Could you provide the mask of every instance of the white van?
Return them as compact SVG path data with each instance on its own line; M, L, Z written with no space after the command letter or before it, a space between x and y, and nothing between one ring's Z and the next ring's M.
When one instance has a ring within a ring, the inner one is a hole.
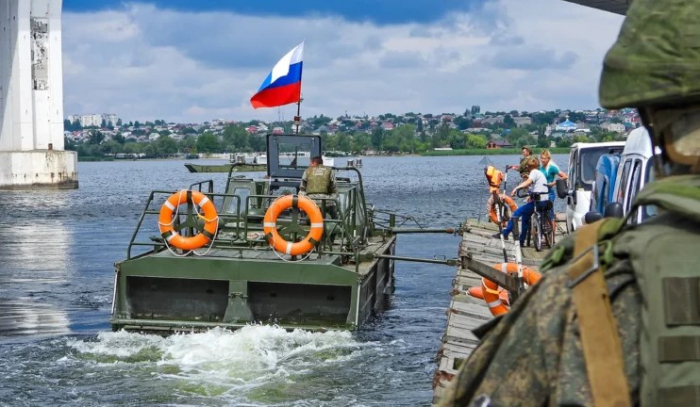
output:
M622 211L625 216L629 212L632 203L637 192L642 189L644 185L653 180L654 173L653 166L653 151L651 139L646 128L642 126L632 131L629 135L623 151L621 155L614 189L612 202L617 202L622 205ZM640 209L636 215L631 221L633 223L639 223L648 217L654 215L655 211L653 207L645 207ZM656 148L656 154L660 154L660 149Z
M569 162L568 179L568 191L562 191L560 187L557 187L558 196L563 199L567 199L566 219L567 225L567 231L572 232L584 224L584 216L590 211L591 193L595 179L596 166L600 157L604 154L611 153L621 153L626 142L620 141L618 142L584 143L576 143L571 146Z

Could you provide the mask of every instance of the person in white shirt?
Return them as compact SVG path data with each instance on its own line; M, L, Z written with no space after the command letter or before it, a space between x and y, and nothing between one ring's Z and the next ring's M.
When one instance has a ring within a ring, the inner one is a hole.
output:
M549 199L548 194L547 180L545 174L539 170L540 165L539 160L535 157L530 157L526 164L529 171L528 178L521 183L512 191L511 196L515 196L518 190L530 187L530 193L541 194L534 196L538 197L537 202L531 200L516 209L513 214L506 227L502 232L505 239L512 232L513 226L513 219L519 217L522 221L522 226L519 237L520 245L524 246L525 239L530 228L530 221L536 205L538 210L542 211L546 210ZM498 233L492 237L500 237Z

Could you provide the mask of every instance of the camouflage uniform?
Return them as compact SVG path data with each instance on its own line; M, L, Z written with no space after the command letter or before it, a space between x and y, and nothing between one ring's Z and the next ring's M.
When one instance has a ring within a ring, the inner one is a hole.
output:
M491 321L491 329L464 365L441 401L440 406L591 406L593 402L585 371L585 363L581 349L580 335L570 290L565 286L569 278L567 267L557 267L545 273L539 283L529 289L502 319ZM628 384L634 394L638 391L639 384L636 376L639 356L640 296L639 289L634 283L634 275L628 262L622 261L609 268L605 274L608 290L611 294L613 314L618 323ZM573 239L569 237L559 243L558 247L573 251ZM486 399L491 403L479 404Z
M338 199L338 194L337 181L334 171L330 168L320 164L315 166L311 166L306 169L302 176L299 195L305 195L314 200L320 209L324 203L326 208L333 218L337 218L337 210L335 201L328 200L324 201L321 199Z
M699 256L691 249L700 238L700 150L700 50L697 46L700 41L700 0L635 0L631 5L617 41L606 55L600 89L601 105L608 108L638 107L655 144L663 149L662 159L669 167L656 166L657 176L668 176L645 186L635 199L635 205L654 204L660 208L660 214L640 225L630 227L618 220L604 221L601 226L617 222L618 230L608 236L609 247L601 258L604 281L620 343L622 363L620 374L626 379L631 405L696 405L700 400L698 378L700 352L692 346L661 349L656 329L676 330L677 339L700 339L690 335L698 328L697 303L700 291L692 284L678 286L679 294L689 293L678 315L672 315L672 303L685 299L669 297L661 283L650 288L657 275L673 275L675 267L686 273L686 281L697 281L700 274L694 266ZM552 250L542 265L543 278L523 295L506 315L491 321L475 332L483 340L463 364L438 406L591 406L594 401L582 344L579 316L570 283L575 235L563 240ZM685 318L693 323L669 324L672 318ZM664 252L664 261L658 263L655 257ZM684 247L682 238L694 245ZM676 242L668 236L680 235ZM675 394L666 390L680 389Z
M519 166L518 171L520 174L522 179L525 180L529 177L529 172L527 162L527 161L533 156L529 155L527 157L523 157L520 162Z

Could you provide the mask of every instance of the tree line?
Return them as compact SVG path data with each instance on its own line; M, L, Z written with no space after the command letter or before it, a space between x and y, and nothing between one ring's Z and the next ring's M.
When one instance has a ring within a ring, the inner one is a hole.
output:
M109 140L99 129L90 130L86 139L78 143L66 138L66 149L78 151L81 157L113 156L117 154L140 155L151 158L169 157L181 154L212 153L237 153L265 151L265 135L250 134L242 124L227 125L221 134L217 135L210 131L199 134L188 132L179 140L174 139L169 130L160 131L158 139L145 143L139 142L133 137L126 138L118 133ZM332 134L322 133L323 150L357 154L370 150L395 154L405 153L416 154L443 147L449 147L453 149L485 149L490 135L467 133L451 127L448 123L442 123L430 134L415 124L405 124L391 130L375 128L369 134L363 131L339 132ZM532 135L528 128L517 127L509 129L502 129L502 138L517 147L525 146L549 147L553 141L557 147L568 147L575 141L608 141L625 138L621 134L606 132L596 128L590 135L578 134L572 137L555 138L547 137L542 133Z

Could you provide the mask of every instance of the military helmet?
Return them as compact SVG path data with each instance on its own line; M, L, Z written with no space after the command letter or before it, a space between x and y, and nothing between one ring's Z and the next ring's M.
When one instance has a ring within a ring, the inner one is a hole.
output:
M606 108L639 107L652 105L675 104L681 99L685 103L692 101L700 102L700 32L697 28L700 23L700 0L634 0L629 8L617 40L607 53L604 60L599 92L601 106Z
M650 132L656 145L661 146L667 158L676 163L686 165L697 165L700 158L700 44L700 0L634 0L629 8L617 40L605 56L599 91L600 102L603 107L613 109L625 107L636 107L652 128Z

